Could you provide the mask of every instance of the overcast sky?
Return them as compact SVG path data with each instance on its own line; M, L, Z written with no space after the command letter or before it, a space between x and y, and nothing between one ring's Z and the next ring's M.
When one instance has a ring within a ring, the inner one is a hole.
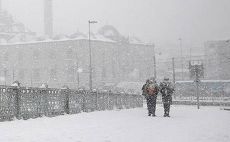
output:
M93 25L92 29L95 31L100 27L106 24L114 25L123 35L130 36L134 35L146 42L155 42L157 46L178 46L178 38L183 38L183 46L188 46L187 48L202 46L205 40L222 39L230 39L230 0L53 0L54 12L54 31L57 35L61 33L70 34L78 30L86 33L88 29L87 21L90 19L97 20L98 24ZM14 16L16 20L22 22L30 29L42 35L43 31L43 0L2 0L2 7L10 12Z

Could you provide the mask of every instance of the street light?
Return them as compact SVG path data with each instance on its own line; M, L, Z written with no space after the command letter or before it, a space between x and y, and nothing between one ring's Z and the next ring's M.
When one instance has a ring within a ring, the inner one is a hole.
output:
M93 21L89 20L88 22L89 30L89 89L92 90L92 56L91 45L90 41L91 43L90 38L90 33L91 35L90 30L90 24L94 24L98 22L97 21Z
M6 87L7 81L6 83L7 79L7 70L8 69L4 68L4 84Z
M183 54L182 49L182 39L181 38L177 39L180 41L180 45L181 57L181 72L182 80L184 80L184 76L183 65L183 57L182 52Z
M156 69L156 58L155 49L155 45L153 45L153 55L154 69L154 78L156 79L157 78Z
M79 90L80 80L80 73L84 72L83 71L83 69L78 67L77 70L77 78L78 88Z

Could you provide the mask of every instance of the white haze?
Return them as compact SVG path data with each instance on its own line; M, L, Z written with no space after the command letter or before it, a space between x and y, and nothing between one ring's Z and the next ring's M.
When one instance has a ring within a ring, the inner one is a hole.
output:
M137 36L145 42L155 43L157 47L161 47L178 49L179 45L178 39L182 37L184 50L188 52L191 47L193 49L203 47L203 43L208 40L218 39L217 40L230 38L230 0L53 0L54 26L54 34L71 34L78 30L86 33L88 29L87 21L90 19L97 20L99 24L95 24L92 29L95 33L99 28L106 24L114 25L120 32L126 36ZM2 7L10 12L14 16L16 20L22 22L30 29L40 34L43 34L43 0L2 0Z

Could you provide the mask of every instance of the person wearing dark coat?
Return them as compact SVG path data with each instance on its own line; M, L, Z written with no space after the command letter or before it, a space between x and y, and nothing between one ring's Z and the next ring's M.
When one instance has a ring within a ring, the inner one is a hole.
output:
M151 78L147 84L146 85L144 89L145 89L146 95L147 104L148 112L148 116L153 116L153 117L157 115L155 115L156 105L157 95L159 91L158 86L154 78Z
M162 100L164 108L164 117L170 117L169 114L170 110L170 106L172 103L172 95L174 91L174 87L172 83L169 80L169 78L165 77L163 82L160 83L160 91L162 95Z
M146 82L142 87L142 94L146 99L147 95L147 85L149 84L150 80L148 79L147 78Z

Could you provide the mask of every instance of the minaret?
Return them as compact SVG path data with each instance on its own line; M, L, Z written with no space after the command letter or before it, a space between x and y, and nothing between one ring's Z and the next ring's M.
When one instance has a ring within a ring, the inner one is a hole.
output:
M2 1L0 0L0 13L2 10Z
M54 0L44 0L44 34L50 37L54 36L53 35L53 10L52 1Z

